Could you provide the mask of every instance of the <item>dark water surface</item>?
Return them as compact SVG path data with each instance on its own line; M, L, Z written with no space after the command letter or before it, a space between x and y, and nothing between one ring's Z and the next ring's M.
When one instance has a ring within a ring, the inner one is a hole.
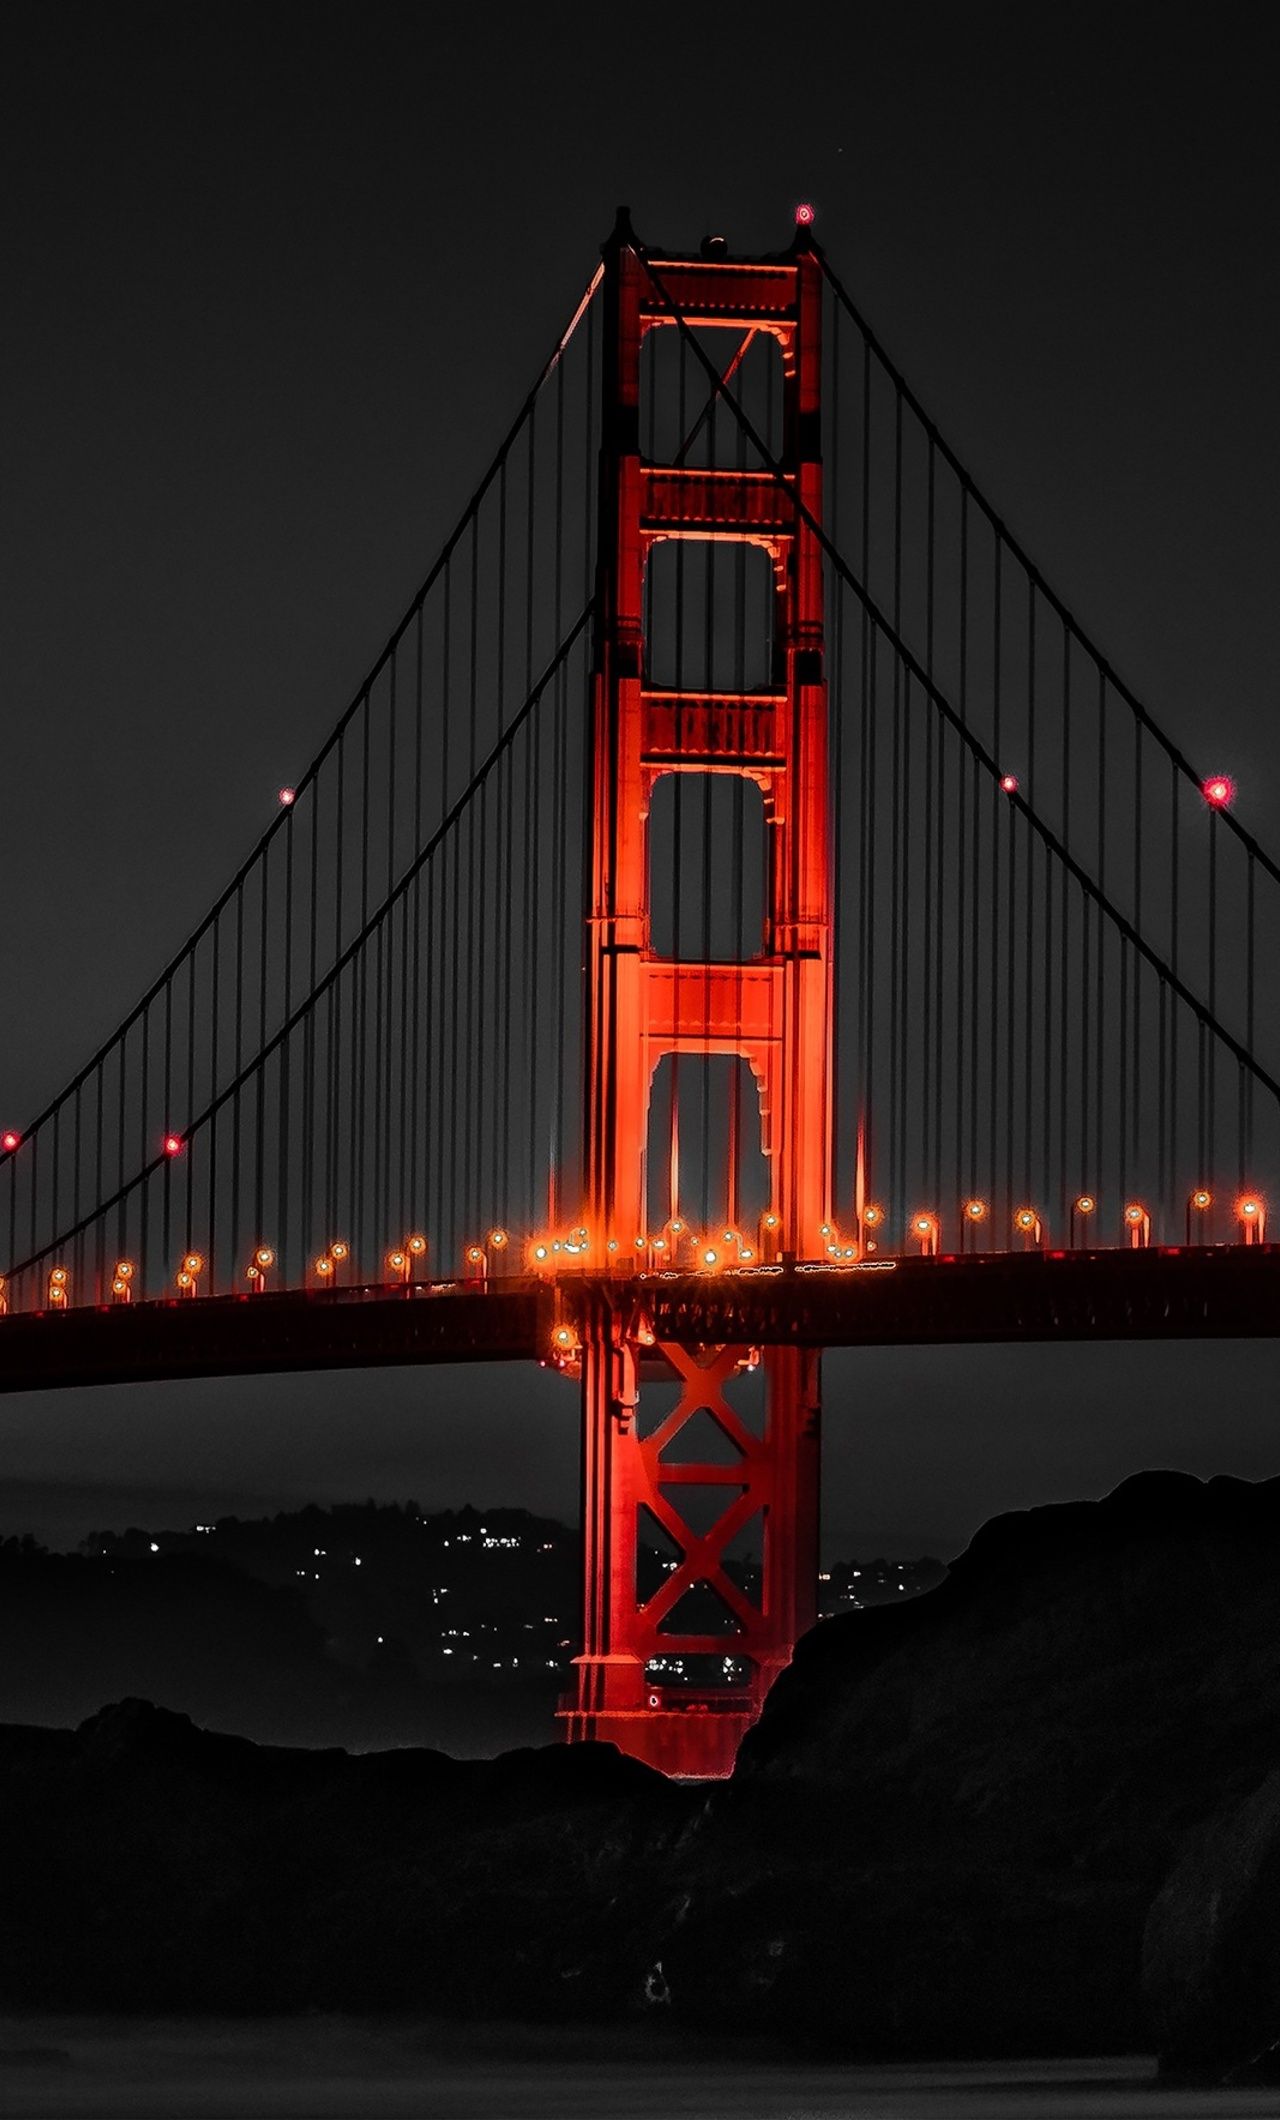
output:
M552 2114L570 2120L917 2120L1154 2120L1236 2120L1280 2113L1280 2091L1212 2091L1156 2087L1150 2057L1034 2063L845 2066L638 2034L340 2019L126 2021L78 2017L0 2017L0 2114L11 2120L78 2120L78 2116L165 2116L165 2120L260 2120L378 2120L378 2116L420 2116L420 2120L521 2120Z

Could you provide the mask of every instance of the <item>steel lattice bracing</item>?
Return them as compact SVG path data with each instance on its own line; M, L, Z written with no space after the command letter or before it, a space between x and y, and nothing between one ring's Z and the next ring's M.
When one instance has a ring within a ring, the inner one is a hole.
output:
M67 1383L460 1359L554 1362L582 1391L588 1557L584 1655L568 1724L683 1769L718 1773L813 1606L820 1350L830 1346L1271 1333L1280 1330L1280 1250L1267 1243L1267 1188L1280 1182L1280 1006L1266 977L1280 920L1280 868L1240 819L1211 724L1194 764L1096 647L915 399L808 230L773 257L651 253L625 221L420 590L338 722L214 905L100 1050L29 1120L0 1107L0 1392Z

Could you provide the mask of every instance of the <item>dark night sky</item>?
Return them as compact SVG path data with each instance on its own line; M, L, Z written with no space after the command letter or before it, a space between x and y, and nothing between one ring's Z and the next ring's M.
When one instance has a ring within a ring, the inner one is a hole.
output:
M1242 816L1273 849L1280 843L1280 561L1275 40L1267 10L1221 8L1195 22L1163 7L925 6L559 8L555 11L49 6L7 33L3 157L0 751L0 1121L20 1124L114 1023L203 911L335 718L411 594L586 280L620 198L648 240L676 248L716 226L744 250L785 244L794 200L812 197L831 258L954 445L1100 645L1198 762L1238 775ZM0 1402L0 1526L73 1538L94 1524L364 1494L575 1508L575 1401L545 1375L427 1371L34 1396ZM833 1546L954 1549L994 1509L1103 1489L1146 1462L1263 1476L1280 1470L1269 1346L829 1357L826 1503Z

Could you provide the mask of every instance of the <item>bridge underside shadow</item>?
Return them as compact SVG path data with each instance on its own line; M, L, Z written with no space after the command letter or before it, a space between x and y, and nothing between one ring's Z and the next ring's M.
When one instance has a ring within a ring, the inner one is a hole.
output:
M88 1385L397 1365L558 1359L557 1336L605 1326L625 1336L639 1317L657 1340L690 1346L837 1347L1280 1336L1280 1245L980 1255L950 1259L906 1259L841 1271L803 1265L720 1275L573 1276L558 1283L526 1281L359 1288L126 1304L9 1316L0 1343L0 1394Z

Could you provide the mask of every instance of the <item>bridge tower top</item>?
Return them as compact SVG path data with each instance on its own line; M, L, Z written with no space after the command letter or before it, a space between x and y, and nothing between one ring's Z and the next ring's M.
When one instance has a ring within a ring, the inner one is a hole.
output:
M784 256L732 259L710 241L700 257L663 256L640 247L623 212L605 249L603 403L586 961L586 1202L591 1227L622 1250L646 1227L645 1150L653 1073L664 1054L731 1055L746 1060L758 1089L774 1248L821 1256L830 1215L832 1165L830 855L822 551L812 526L821 521L821 272L802 230ZM673 774L740 775L760 787L767 833L763 931L758 949L729 963L662 955L654 948L649 817L655 783ZM668 540L761 548L769 559L773 601L769 679L745 691L657 684L645 632L645 577L656 548ZM646 458L642 434L643 344L657 330L679 333L703 411L748 438L733 467ZM732 399L729 383L758 335L774 342L780 355L783 400L778 454L762 446ZM707 350L709 335L725 334L725 358Z

